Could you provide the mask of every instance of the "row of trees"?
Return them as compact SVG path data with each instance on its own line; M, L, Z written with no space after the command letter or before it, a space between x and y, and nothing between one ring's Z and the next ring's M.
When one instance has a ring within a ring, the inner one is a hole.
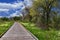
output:
M5 18L0 18L0 20L4 20L2 21L6 20L4 21L11 20L16 20L14 21L19 20L28 20L26 21L37 23L35 24L43 29L48 29L49 31L49 28L56 28L56 29L60 28L60 23L59 19L60 21L60 17L59 17L57 12L52 9L55 8L58 6L58 0L34 0L33 3L32 7L31 8L25 7L24 11L25 10L26 11L26 15L23 11L22 14L22 16L18 17Z
M28 14L25 16L30 17L27 19L31 22L32 21L36 23L37 25L43 29L55 28L59 29L57 28L60 28L60 24L59 26L60 22L59 19L60 21L60 17L59 17L57 12L52 9L56 7L57 7L58 3L58 0L35 0L32 7L30 9L26 8L24 9L27 10Z
M12 21L13 20L14 21L21 20L21 17L18 17L17 16L8 18L6 17L0 18L0 21Z

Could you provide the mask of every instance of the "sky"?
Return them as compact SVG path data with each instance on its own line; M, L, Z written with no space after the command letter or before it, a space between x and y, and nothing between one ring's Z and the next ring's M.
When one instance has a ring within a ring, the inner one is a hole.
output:
M32 1L30 0L0 0L0 17L9 17L20 16L22 11L25 7L26 4L26 7L30 7L32 5ZM24 4L25 2L25 6Z

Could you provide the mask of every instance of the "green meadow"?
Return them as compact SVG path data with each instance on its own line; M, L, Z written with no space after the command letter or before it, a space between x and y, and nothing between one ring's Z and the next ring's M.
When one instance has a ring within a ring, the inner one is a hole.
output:
M33 34L40 40L60 40L60 31L52 29L51 28L48 32L48 30L43 30L35 25L34 23L28 22L21 22L22 25Z
M0 38L3 34L4 36L4 32L5 34L7 30L11 27L14 22L10 21L3 21L1 22L0 23Z

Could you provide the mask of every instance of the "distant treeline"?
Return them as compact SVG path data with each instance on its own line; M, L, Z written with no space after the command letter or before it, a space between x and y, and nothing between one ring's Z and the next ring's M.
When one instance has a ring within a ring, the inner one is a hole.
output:
M16 21L17 20L21 20L21 17L14 16L16 17L9 17L11 18L4 17L0 18L0 21L8 21L12 20Z

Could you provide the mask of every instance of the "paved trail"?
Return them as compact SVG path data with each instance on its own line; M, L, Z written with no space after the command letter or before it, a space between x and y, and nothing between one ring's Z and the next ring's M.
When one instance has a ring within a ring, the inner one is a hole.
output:
M13 26L5 33L5 36L4 34L0 40L35 40L29 32L27 32L27 31L22 25L17 22L15 22Z

